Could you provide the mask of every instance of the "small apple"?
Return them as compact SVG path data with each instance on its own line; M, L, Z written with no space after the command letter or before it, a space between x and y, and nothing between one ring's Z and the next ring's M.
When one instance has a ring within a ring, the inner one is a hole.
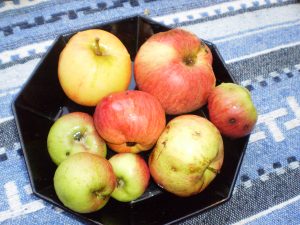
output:
M95 106L102 98L111 93L128 89L131 78L131 68L132 68L130 56L126 48L120 40L120 39L111 33L100 29L90 29L79 32L72 36L61 53L59 58L58 69L58 75L59 81L63 90L68 97L75 102L81 105L88 106Z
M239 138L250 134L254 127L256 123L257 119L257 112L255 107L252 101L250 92L245 88L237 84L231 83L222 83L215 88L211 93L208 99L208 104L209 118L212 123L219 129L222 134L231 138Z
M94 125L92 116L86 113L80 112L71 112L73 113L66 114L61 117L52 125L48 134L47 141L47 145L49 154L53 162L58 165L68 157L73 154L80 152L86 151L91 153L96 154L102 157L106 157L107 151L106 144L104 140L100 137Z
M127 202L132 201L140 197L145 191L148 186L150 177L150 173L147 164L143 158L139 155L134 153L118 153L111 157L109 160L112 166L117 180L117 184L111 196L115 199L122 202Z
M86 213L94 212L105 206L109 199L116 185L116 178L112 168L107 159L87 152L80 152L69 157L58 166L55 172L54 179L54 185L55 191L60 201L67 207L75 212Z
M111 149L117 152L129 152L136 153L148 150L153 147L164 128L166 123L165 113L159 101L153 96L145 92L134 90L128 90L122 92L114 93L102 99L96 107L94 114L94 123L99 134L106 142Z
M220 169L223 163L224 153L223 141L220 133L216 127L208 120L199 116L187 114L176 117L169 122L157 142L149 158L149 168L152 176L157 184L164 189L178 196L186 197L198 194L206 188L216 176Z
M212 64L213 57L210 50L204 42L195 35L187 31L178 28L163 32L157 33L153 35L140 47L134 62L134 76L138 89L149 93L156 97L161 103L167 114L171 114L175 115L190 112L195 110L206 104L209 92L215 87L216 79L213 71Z

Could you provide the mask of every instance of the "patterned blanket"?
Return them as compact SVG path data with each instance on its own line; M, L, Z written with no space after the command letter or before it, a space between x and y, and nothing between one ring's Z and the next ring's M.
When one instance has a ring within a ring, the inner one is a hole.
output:
M47 0L20 0L6 1L0 0L0 172L0 224L81 224L85 223L72 215L48 203L33 195L11 108L11 103L26 81L57 35L93 25L118 19L132 15L142 14L171 27L181 27L195 33L200 37L216 44L237 82L249 89L259 113L257 125L251 136L231 199L225 203L205 212L179 222L179 224L279 224L300 224L300 170L299 165L300 151L300 1L284 0L215 0L211 1L185 0L168 1L164 0L116 0L112 1L100 0L95 1Z

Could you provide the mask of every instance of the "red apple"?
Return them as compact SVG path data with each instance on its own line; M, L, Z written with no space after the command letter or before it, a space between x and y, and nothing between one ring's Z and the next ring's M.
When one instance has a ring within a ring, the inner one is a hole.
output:
M159 101L153 96L145 92L134 90L130 90L112 94L106 97L101 101L100 101L95 110L94 117L94 123L99 134L107 143L111 149L117 152L129 152L136 153L148 150L153 147L164 128L166 123L165 113Z
M252 101L250 92L245 88L239 85L232 83L222 83L215 88L211 93L208 99L208 104L209 118L211 122L213 122L223 135L233 138L239 138L250 134L254 127L256 123L257 119L257 112L255 107Z
M126 90L130 83L132 66L130 56L126 48L118 37L109 32L99 29L91 29L76 33L69 41L61 53L59 58L58 69L58 76L60 84L63 90L68 97L75 102L81 105L88 106L95 106L102 98L111 93Z
M207 103L207 99L210 92L215 86L216 79L212 67L212 55L210 50L204 42L195 35L187 31L180 29L173 29L168 31L155 34L150 37L140 48L134 62L134 73L135 79L138 89L149 93L158 98L167 114L178 114L190 112L195 110Z
M175 116L175 118L170 121L161 135L149 158L149 166L150 172L155 182L165 190L179 196L185 197L195 195L204 190L214 179L219 171L223 163L224 153L223 141L220 133L216 127L211 122L204 118L196 115L188 115Z

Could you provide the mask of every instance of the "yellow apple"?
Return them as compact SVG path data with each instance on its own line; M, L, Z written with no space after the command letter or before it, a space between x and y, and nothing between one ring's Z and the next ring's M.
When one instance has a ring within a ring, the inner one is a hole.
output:
M178 196L185 197L195 195L203 191L214 179L219 172L222 166L224 157L224 151L223 140L219 131L210 121L205 118L196 115L186 114L185 115L177 116L169 122L159 138L149 158L149 166L150 172L155 182L164 189Z
M120 39L111 33L100 29L90 29L76 33L68 42L61 53L59 58L58 69L58 75L61 86L66 95L73 101L81 105L88 106L94 106L104 97L111 93L126 90L130 84L131 76L131 61L130 56L126 48L120 40Z

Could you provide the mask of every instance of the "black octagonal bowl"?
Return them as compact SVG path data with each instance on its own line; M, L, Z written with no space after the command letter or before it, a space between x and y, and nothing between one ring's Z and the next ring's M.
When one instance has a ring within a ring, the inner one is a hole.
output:
M234 140L223 137L225 151L224 162L220 172L212 183L202 192L195 196L184 198L176 196L166 192L160 188L152 181L144 194L137 200L127 203L121 203L111 198L105 207L94 213L80 214L68 209L60 202L55 193L53 185L53 178L56 166L49 157L47 149L47 137L50 127L61 115L75 111L81 111L93 114L94 108L79 106L67 98L60 86L57 73L59 55L69 39L76 32L60 36L55 41L35 70L30 78L14 101L12 106L31 184L34 194L55 205L78 216L85 222L112 225L152 225L173 223L211 208L228 200L231 196L244 153L250 136ZM101 28L114 34L122 41L129 51L132 60L134 59L138 49L152 34L171 29L139 15L107 24L84 28ZM218 83L223 82L234 82L234 81L215 45L206 41L214 57L213 67ZM203 116L207 116L207 109L204 107L192 113ZM134 80L131 85L134 89ZM110 150L108 154L114 154Z

